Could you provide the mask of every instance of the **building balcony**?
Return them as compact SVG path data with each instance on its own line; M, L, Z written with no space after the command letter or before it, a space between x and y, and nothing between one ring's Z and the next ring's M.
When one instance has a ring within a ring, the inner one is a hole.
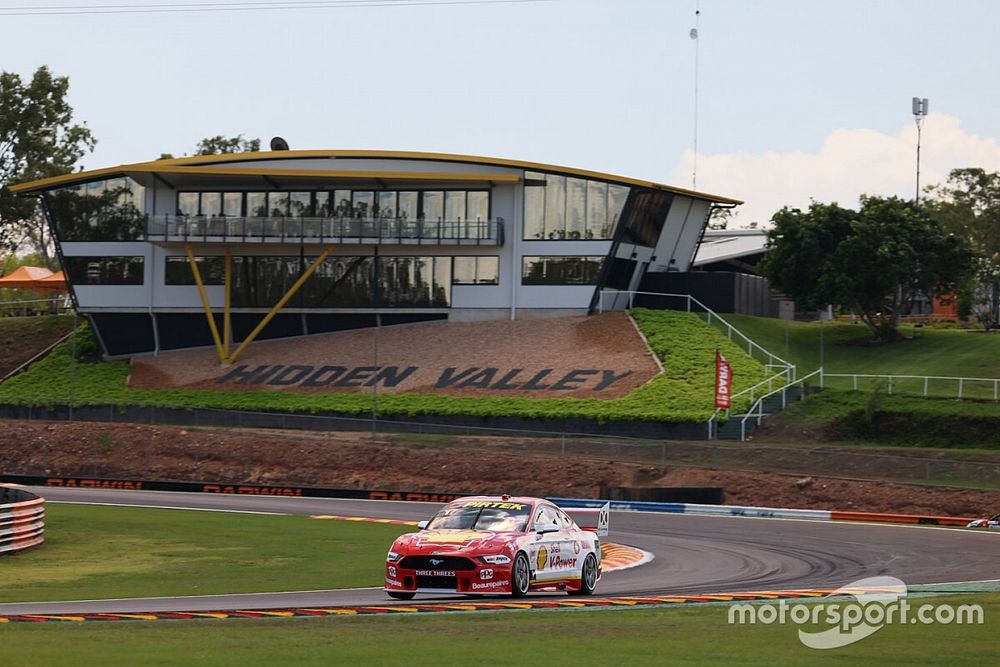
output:
M252 243L277 244L414 245L502 246L504 242L504 222L502 218L491 220L435 220L391 218L380 219L292 217L238 217L216 216L148 216L145 221L144 241L157 242Z

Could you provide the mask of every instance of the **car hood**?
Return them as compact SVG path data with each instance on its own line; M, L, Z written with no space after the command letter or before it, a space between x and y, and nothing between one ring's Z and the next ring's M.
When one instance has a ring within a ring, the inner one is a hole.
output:
M396 542L393 550L402 551L408 554L439 554L469 551L477 551L500 549L509 542L513 535L508 533L501 534L490 531L446 529L426 530L401 536Z

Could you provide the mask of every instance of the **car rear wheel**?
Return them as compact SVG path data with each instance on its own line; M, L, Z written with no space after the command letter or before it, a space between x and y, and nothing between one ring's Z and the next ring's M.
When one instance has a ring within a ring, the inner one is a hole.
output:
M515 598L523 597L527 594L530 584L530 573L528 559L524 553L520 551L515 558L511 572L511 596Z
M594 554L588 554L583 565L581 573L581 587L576 593L580 595L591 595L595 591L597 580L597 562Z
M415 595L415 593L411 592L387 591L388 596L394 599L403 600L408 600L412 599Z

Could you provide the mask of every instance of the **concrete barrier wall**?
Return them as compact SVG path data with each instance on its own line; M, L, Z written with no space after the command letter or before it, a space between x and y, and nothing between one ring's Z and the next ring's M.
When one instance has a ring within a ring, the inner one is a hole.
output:
M14 553L40 545L44 540L44 499L32 493L16 488L0 486L0 554Z

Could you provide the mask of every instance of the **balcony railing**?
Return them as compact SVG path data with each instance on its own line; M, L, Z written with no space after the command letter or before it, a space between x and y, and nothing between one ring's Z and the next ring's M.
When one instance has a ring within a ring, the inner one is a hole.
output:
M485 220L437 220L390 218L376 219L295 217L147 216L145 223L145 239L149 241L281 243L396 244L438 245L503 245L504 239L503 219Z

